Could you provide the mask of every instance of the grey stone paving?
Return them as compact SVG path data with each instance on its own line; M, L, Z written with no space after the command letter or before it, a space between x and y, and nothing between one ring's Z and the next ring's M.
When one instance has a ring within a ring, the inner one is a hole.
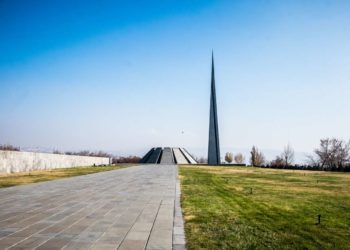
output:
M10 188L0 189L0 249L158 249L185 249L185 241L180 203L180 190L177 178L177 165L144 165L106 172Z

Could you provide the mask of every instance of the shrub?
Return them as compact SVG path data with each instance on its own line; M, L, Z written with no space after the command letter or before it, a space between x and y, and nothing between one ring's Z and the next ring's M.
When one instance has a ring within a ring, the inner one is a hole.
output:
M18 147L13 146L9 144L3 144L5 145L0 145L0 150L9 151L20 151L20 148Z

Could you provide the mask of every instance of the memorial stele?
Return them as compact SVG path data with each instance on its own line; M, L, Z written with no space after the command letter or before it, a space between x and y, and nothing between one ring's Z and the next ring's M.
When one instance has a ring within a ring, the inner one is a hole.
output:
M214 61L214 57L212 52L212 58L211 77L211 81L210 102L210 107L209 128L209 132L208 153L208 164L211 165L217 165L221 163L220 158L220 146L219 141L218 120L217 110L216 93L215 82Z

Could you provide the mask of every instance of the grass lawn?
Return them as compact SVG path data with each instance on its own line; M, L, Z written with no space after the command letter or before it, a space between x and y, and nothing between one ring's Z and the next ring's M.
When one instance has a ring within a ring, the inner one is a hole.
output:
M180 173L182 196L182 206L184 214L186 236L188 249L334 249L350 249L350 173L337 173L290 170L277 170L248 167L215 167L203 166L195 167L181 166ZM317 214L321 214L321 224L317 224Z
M108 166L94 166L84 167L66 168L47 170L41 170L22 173L4 174L0 175L0 188L13 186L34 183L52 180L69 177L89 174L118 169L127 167L129 165L112 165Z

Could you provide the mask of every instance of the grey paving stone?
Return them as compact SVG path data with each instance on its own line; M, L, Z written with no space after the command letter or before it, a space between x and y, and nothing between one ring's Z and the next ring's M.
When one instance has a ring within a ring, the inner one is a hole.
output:
M16 237L8 236L6 237L1 239L0 242L0 249L5 249L10 247L21 242L22 241L26 239L23 237Z
M173 245L172 238L172 230L158 229L154 230L152 230L146 249L172 249L172 243Z
M174 244L173 246L173 250L186 250L186 248L185 244Z
M78 235L77 240L77 241L84 242L88 242L92 243L99 239L102 236L103 232L97 232L86 231L82 232L82 233Z
M183 235L178 235L174 236L173 240L173 244L183 244L183 246L186 242L185 241L185 236Z
M60 249L64 246L68 244L70 241L70 239L58 238L53 238L47 241L43 244L36 248L38 250L45 250L43 249L51 250Z
M137 232L143 231L150 232L152 228L153 224L154 223L148 222L150 223L144 222L137 222L133 225L132 230L133 231L139 231Z
M117 246L119 246L122 241L123 241L124 237L112 235L106 235L108 234L104 235L94 243L94 245L107 244Z
M107 234L113 236L122 236L124 237L127 233L129 231L129 227L115 227L113 226L107 230L106 233Z
M184 228L184 224L180 202L181 192L179 179L177 179L176 187L175 202L175 208L174 206L175 211L174 215L173 234L173 249L175 250L179 250L186 249L186 242Z
M0 189L0 249L90 249L153 249L168 249L185 246L182 215L180 204L179 185L177 179L177 165L143 165L117 170L28 185Z
M91 243L81 242L71 242L62 249L67 250L84 250L89 249L92 245Z
M113 250L117 249L117 246L114 244L98 243L99 244L95 244L89 249L94 250Z
M120 247L119 245L119 247L118 250L144 250L145 246L147 242L148 241L138 240L124 240Z
M18 230L13 231L13 230L6 229L8 230L0 230L0 238L2 238L14 233L14 232Z
M173 234L176 235L184 235L184 231L183 227L174 227L173 230Z
M141 232L133 231L131 231L126 235L125 240L138 240L147 241L148 237L149 237L150 231L146 232L145 231Z
M47 238L43 237L37 237L33 236L28 238L14 246L10 248L11 250L20 249L35 249L33 248L37 247L47 241Z

